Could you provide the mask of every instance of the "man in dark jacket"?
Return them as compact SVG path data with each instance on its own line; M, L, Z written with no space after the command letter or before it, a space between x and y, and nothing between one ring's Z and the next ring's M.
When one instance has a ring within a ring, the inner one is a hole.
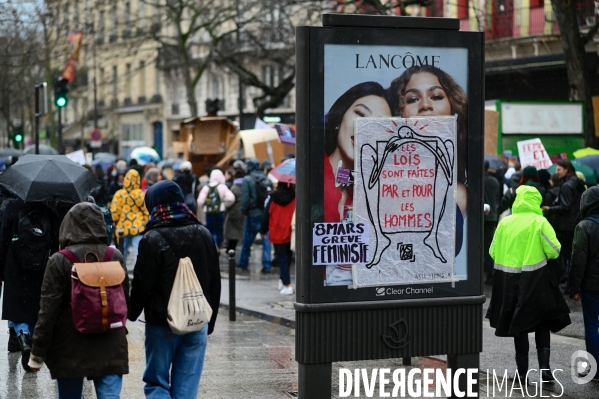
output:
M248 270L250 251L255 239L261 228L264 208L266 199L259 198L257 185L265 179L269 180L261 169L258 159L251 159L247 161L248 175L243 178L242 186L241 207L242 213L246 216L244 228L244 236L241 255L238 266L244 271ZM263 252L262 257L262 273L269 274L272 268L271 255L271 243L262 235L262 248Z
M177 183L167 180L154 184L147 192L145 198L146 207L150 210L151 216L139 246L139 251L135 267L130 301L129 320L136 320L143 310L145 314L146 328L145 346L146 356L146 368L143 378L145 385L144 391L147 397L196 397L203 365L207 342L207 336L213 332L220 302L220 293L221 287L218 254L210 232L199 223L196 217L185 205L183 193ZM199 331L177 336L172 333L167 321L167 309L173 285L178 268L179 260L186 257L190 258L204 294L213 311L210 322Z
M569 289L570 297L577 301L581 300L584 320L586 350L599 361L599 246L596 241L599 236L599 186L594 186L585 191L581 199L581 215L583 219L579 222L574 231L571 267L569 275ZM586 376L591 370L587 370L582 375ZM593 377L598 380L599 373Z
M498 212L497 212L499 201L501 197L501 191L499 183L496 178L495 178L489 174L489 162L484 160L484 203L489 206L488 210L485 209L484 224L484 252L485 256L484 261L484 270L486 275L485 284L492 285L492 277L494 264L489 252L495 230L498 220Z

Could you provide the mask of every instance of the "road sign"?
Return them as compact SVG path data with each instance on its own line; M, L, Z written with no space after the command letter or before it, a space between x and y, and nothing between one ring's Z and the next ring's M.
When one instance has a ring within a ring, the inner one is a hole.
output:
M90 134L90 137L92 141L101 141L102 139L102 134L100 129L96 128L97 129L93 129Z

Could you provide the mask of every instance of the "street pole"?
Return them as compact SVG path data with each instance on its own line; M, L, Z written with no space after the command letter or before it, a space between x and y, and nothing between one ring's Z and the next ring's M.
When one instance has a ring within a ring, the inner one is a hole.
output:
M58 119L57 132L58 146L58 150L59 154L64 155L64 148L62 136L62 107L58 107Z
M35 103L34 130L35 150L35 154L38 155L39 153L39 122L40 112L39 95L39 91L40 85L35 85Z

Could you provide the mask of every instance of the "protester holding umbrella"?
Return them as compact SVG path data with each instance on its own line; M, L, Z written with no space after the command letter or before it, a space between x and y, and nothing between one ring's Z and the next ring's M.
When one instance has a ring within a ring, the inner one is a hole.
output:
M27 364L31 347L31 340L39 310L41 286L47 261L50 255L58 250L58 231L63 217L72 205L85 199L98 185L92 173L64 156L26 155L8 170L0 175L0 185L18 198L6 201L0 229L0 278L5 282L2 318L9 321L9 325L16 331L23 354L21 363L25 369L30 370Z

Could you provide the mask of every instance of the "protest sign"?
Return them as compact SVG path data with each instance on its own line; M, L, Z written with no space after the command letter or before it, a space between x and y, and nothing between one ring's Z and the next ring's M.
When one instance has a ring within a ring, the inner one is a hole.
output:
M546 169L552 166L553 164L542 143L539 137L534 139L526 140L517 142L520 161L522 168L529 166L533 166L539 169Z
M312 251L313 261L313 265L346 264L363 264L367 262L369 235L369 226L364 223L316 223L313 229L313 247Z

